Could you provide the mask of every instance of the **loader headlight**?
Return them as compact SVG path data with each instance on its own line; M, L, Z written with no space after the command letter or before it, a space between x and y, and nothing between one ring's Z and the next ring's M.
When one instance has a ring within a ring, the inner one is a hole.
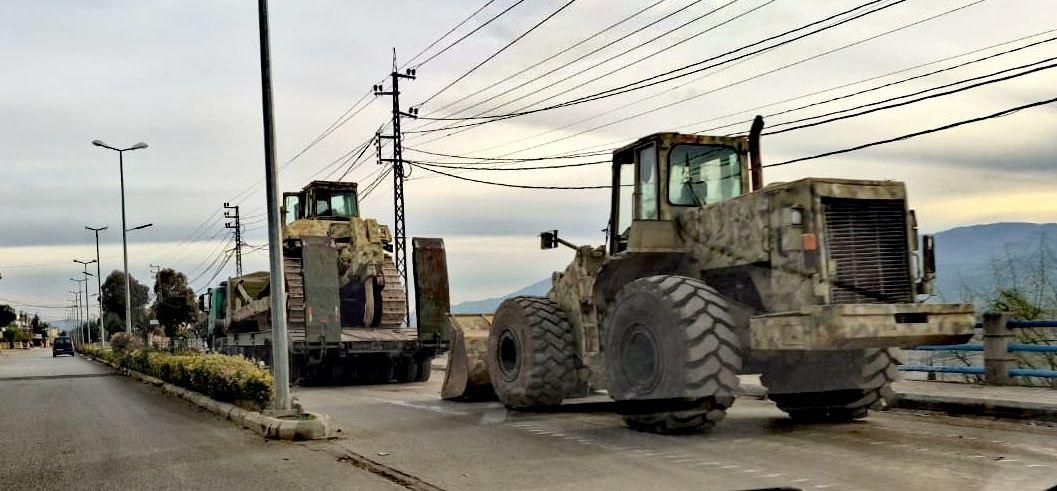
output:
M788 214L788 220L790 225L799 226L803 225L803 211L799 208L790 208Z

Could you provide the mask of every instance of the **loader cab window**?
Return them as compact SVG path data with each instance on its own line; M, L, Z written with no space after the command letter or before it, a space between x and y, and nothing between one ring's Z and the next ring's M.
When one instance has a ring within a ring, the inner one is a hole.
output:
M728 200L741 194L741 167L737 150L731 147L719 145L694 145L684 144L674 146L669 153L668 199L671 204L679 206L698 206Z
M286 194L284 197L284 201L283 205L284 209L284 224L289 224L302 217L301 198L298 194Z
M658 220L658 191L657 152L655 144L637 150L637 182L636 191L638 195L637 204L637 212L635 216L636 220Z
M336 217L349 218L357 216L356 201L355 193L351 191L337 191L329 193L323 191L316 194L316 215L322 217Z

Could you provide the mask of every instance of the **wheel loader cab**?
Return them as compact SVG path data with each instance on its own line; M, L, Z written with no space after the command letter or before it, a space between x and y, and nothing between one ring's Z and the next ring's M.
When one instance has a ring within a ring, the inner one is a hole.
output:
M643 138L614 152L609 240L609 253L614 254L629 249L645 252L654 251L682 250L677 224L679 217L688 209L727 200L746 192L749 188L748 139L743 137L718 137L669 133L658 133Z

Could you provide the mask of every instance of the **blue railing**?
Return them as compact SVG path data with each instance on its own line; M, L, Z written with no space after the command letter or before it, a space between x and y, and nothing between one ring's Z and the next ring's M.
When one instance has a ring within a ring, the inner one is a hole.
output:
M984 327L986 322L975 325L979 329L985 329L985 342L981 344L935 345L920 346L910 349L918 351L975 352L985 352L985 366L963 366L908 364L899 366L900 371L976 375L985 376L985 382L999 384L1008 383L1008 378L1015 377L1057 378L1057 370L1013 367L1015 360L1004 358L1000 360L988 359L986 352L997 353L1005 352L1010 353L1024 352L1035 353L1057 353L1057 345L1026 344L1009 342L1011 329L1036 328L1057 328L1057 320L1006 320L1003 327L1001 320L1005 317L992 316L991 322L997 322L991 330ZM985 347L994 342L994 348L989 350ZM986 380L990 378L1000 380Z

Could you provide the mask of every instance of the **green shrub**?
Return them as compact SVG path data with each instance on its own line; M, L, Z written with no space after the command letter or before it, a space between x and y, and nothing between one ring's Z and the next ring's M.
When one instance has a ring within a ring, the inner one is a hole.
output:
M122 367L156 377L172 384L205 394L214 399L260 409L266 407L272 396L273 383L272 374L245 357L217 354L197 354L189 353L173 354L169 352L138 349L123 352L115 349L90 346L82 346L81 351L91 356L117 364Z

